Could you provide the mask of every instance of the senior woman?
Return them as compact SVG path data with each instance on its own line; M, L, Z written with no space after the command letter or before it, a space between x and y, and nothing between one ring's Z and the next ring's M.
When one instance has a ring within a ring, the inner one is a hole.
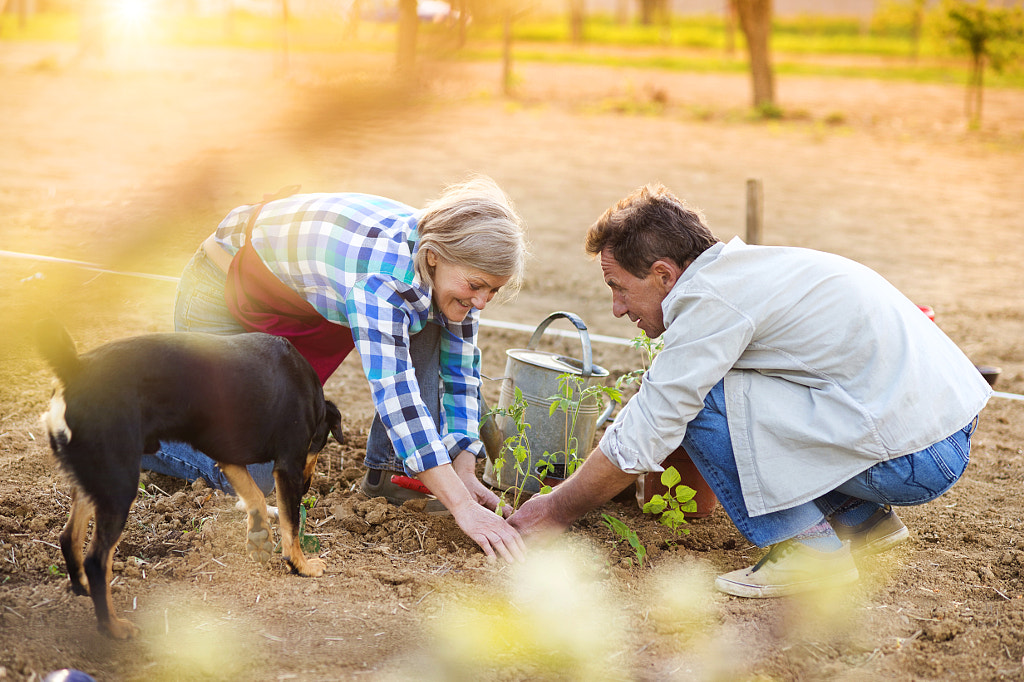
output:
M229 334L260 331L287 337L313 366L323 384L354 347L358 350L377 413L367 441L363 492L399 504L417 494L390 481L393 473L417 476L437 498L426 503L450 511L460 527L491 557L496 551L507 560L522 558L523 539L495 512L499 498L475 477L475 464L483 449L477 428L480 416L480 354L476 344L479 312L496 296L514 293L522 281L527 252L522 221L504 192L490 178L478 177L450 187L421 210L378 196L351 193L283 195L232 210L187 264L179 286L175 312L175 330ZM162 443L160 451L143 459L144 469L192 480L201 476L217 488L232 489L212 460L182 443ZM265 493L274 488L271 463L249 467L254 479Z

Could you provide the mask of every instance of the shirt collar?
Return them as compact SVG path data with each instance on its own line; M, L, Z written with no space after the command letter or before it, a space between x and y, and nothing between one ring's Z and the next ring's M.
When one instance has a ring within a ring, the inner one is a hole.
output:
M680 296L689 283L701 269L714 262L726 247L726 242L717 242L702 253L686 268L677 280L672 289L662 301L662 309L666 328L674 319L670 317L669 311L673 302ZM729 242L729 246L743 245L742 239L735 237Z

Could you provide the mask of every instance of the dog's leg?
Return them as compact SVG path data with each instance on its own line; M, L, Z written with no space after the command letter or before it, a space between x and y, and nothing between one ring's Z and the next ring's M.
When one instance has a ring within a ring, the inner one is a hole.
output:
M294 572L307 577L320 577L324 572L327 566L320 558L306 558L300 544L300 521L299 508L302 494L308 489L309 483L317 461L317 453L311 453L307 457L301 480L298 476L276 469L274 473L277 489L281 535L282 554Z
M97 507L93 537L84 564L99 628L103 632L116 639L128 639L138 634L138 628L129 621L115 615L109 587L112 577L111 567L113 554L120 539L129 509L113 512Z
M84 495L80 493L77 486L73 485L71 492L71 508L69 518L60 535L60 546L65 560L67 572L70 580L72 592L77 595L89 595L89 590L87 579L83 569L83 562L82 558L86 532L93 513L91 505Z
M239 497L245 504L247 516L247 531L246 554L263 565L271 558L275 545L264 496L245 467L240 465L218 463L221 469Z

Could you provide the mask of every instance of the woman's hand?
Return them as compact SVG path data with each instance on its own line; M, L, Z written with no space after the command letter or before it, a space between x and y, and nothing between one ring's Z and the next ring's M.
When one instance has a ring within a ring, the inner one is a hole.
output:
M456 473L467 489L473 499L479 504L494 512L498 510L500 501L499 497L476 477L476 457L468 451L462 451L453 461L453 467ZM512 513L510 506L504 505L501 512L506 518Z
M471 493L453 465L444 465L429 469L419 474L420 479L452 514L459 527L475 542L479 545L490 560L497 554L510 563L525 560L525 544L519 533L507 521L479 503ZM483 488L473 473L472 479ZM459 466L465 466L465 462L461 462ZM460 453L461 457L469 453Z

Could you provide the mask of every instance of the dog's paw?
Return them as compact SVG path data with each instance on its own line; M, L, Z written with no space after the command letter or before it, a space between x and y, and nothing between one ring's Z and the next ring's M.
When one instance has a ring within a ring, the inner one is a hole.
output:
M110 620L103 629L111 638L122 640L134 638L139 634L139 628L130 621L112 616Z
M247 534L246 551L247 555L255 561L261 564L265 564L271 559L275 546L269 528L255 528Z
M326 569L326 565L324 561L319 558L303 558L299 566L293 560L289 559L288 562L291 567L293 572L305 577L319 577L323 575Z
M254 509L248 513L247 530L246 552L249 557L261 564L266 564L270 559L275 549L275 545L270 527L268 523L258 510Z
M83 580L77 580L73 579L69 581L70 588L73 594L77 596L90 596L90 591L87 583Z

